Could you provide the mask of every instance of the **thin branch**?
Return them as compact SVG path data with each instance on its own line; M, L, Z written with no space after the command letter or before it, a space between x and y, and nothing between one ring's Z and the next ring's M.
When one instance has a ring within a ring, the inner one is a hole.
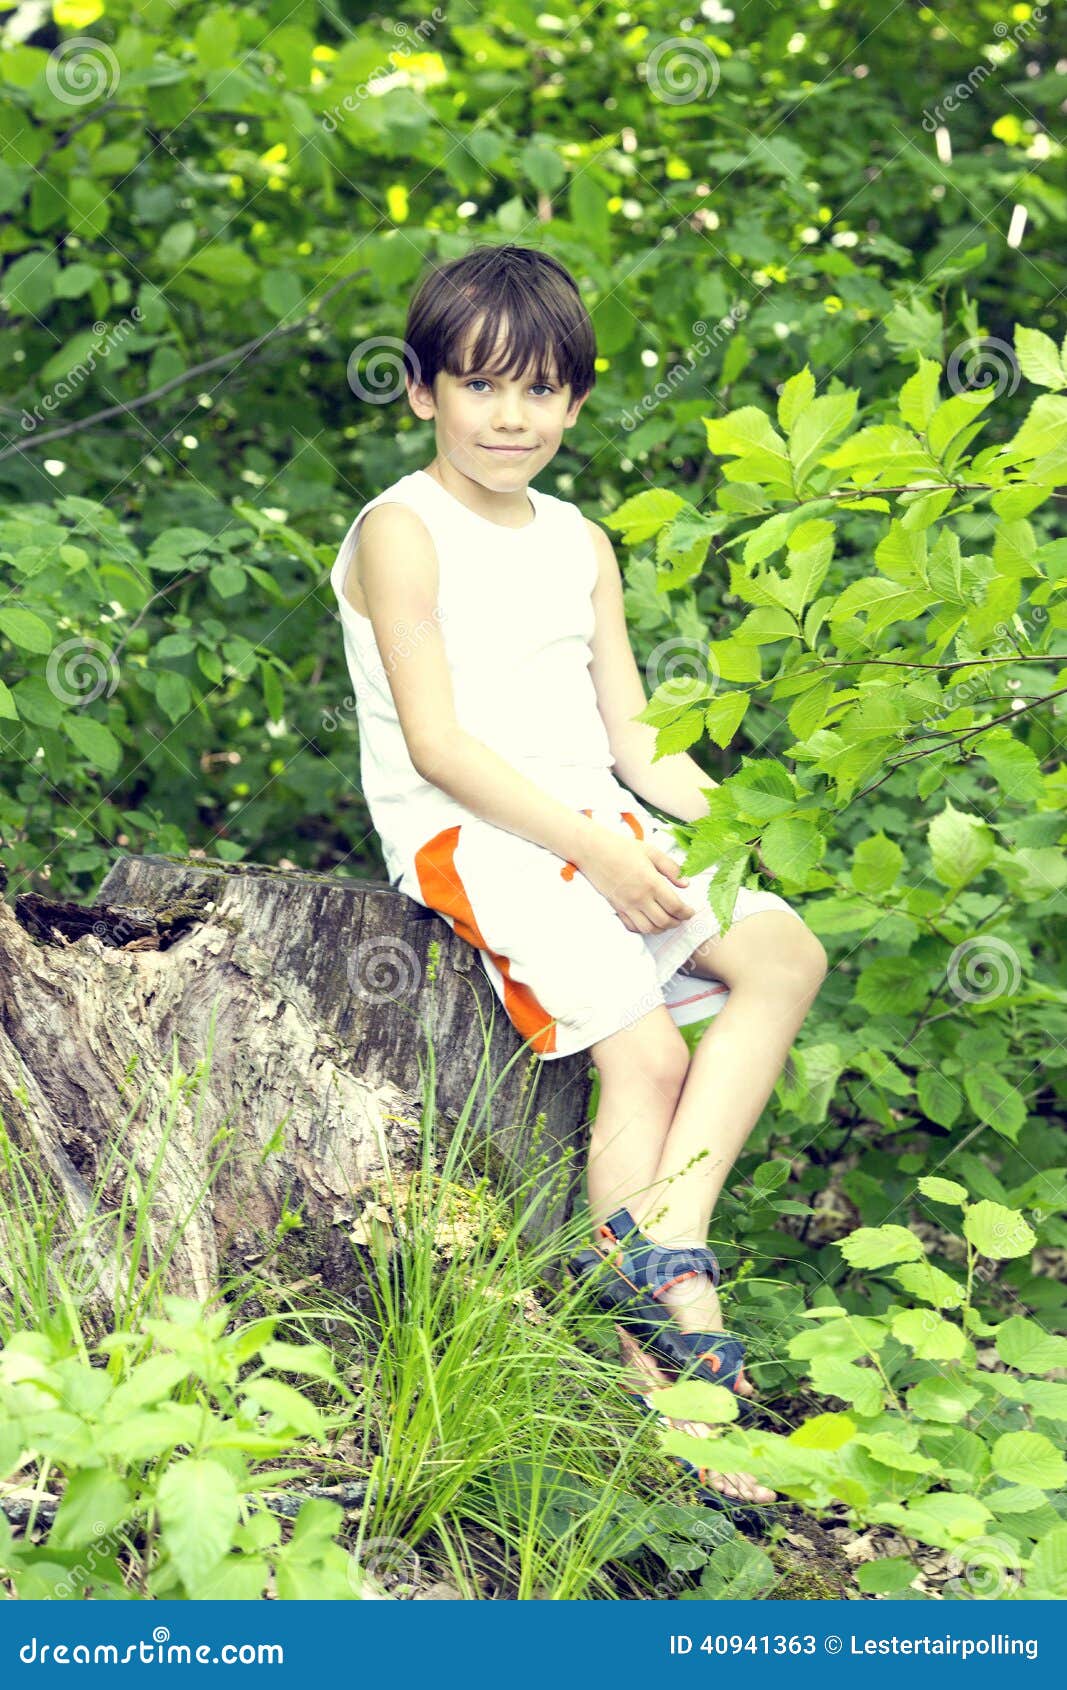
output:
M174 389L202 374L236 360L266 344L273 339L298 332L318 319L321 309L331 297L357 277L371 273L368 267L363 267L344 278L324 294L317 308L293 324L280 324L241 345L190 368L149 392L117 405L110 406L87 417L15 444L0 452L0 461L57 439L89 428L113 416L123 414L150 404Z
M1024 705L1022 709L1007 711L958 735L947 736L939 743L918 751L912 756L902 757L888 764L885 773L869 786L853 796L843 808L857 801L881 785L899 768L925 757L945 750L954 745L960 745L967 739L1003 722L1015 720L1040 705L1067 694L1067 688L1062 688L1036 699L1032 704Z

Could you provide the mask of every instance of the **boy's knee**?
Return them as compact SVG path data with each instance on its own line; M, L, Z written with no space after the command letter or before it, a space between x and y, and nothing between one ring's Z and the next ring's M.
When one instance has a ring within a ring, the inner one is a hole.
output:
M759 910L734 923L725 937L708 943L694 952L694 958L706 963L709 972L733 987L751 984L768 991L775 987L816 989L828 971L828 957L823 945L797 914L779 910Z
M770 965L772 973L788 985L818 988L828 972L829 962L825 947L803 921L791 919L787 932L782 935L782 943L776 947Z
M690 1056L689 1048L679 1029L668 1016L668 1025L664 1028L658 1016L648 1018L608 1040L593 1052L602 1083L618 1080L627 1085L643 1085L663 1093L680 1092L689 1068ZM658 1024L651 1027L645 1023L654 1019Z

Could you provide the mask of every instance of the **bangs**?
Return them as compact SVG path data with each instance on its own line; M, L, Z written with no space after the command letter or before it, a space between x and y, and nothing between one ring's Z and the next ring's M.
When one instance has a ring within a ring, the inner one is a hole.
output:
M541 312L539 300L530 302L532 309L511 310L499 297L484 306L471 304L464 319L458 316L443 350L442 367L453 377L462 377L478 372L495 375L510 375L517 379L533 367L533 380L563 383L569 378L561 373L564 366L557 325L548 313ZM464 356L471 334L474 339Z
M588 393L595 383L596 338L573 276L555 258L532 249L508 245L478 248L428 274L411 303L405 337L412 367L430 388L440 370L458 379L476 372L519 378L528 371L535 381L570 387L572 399Z

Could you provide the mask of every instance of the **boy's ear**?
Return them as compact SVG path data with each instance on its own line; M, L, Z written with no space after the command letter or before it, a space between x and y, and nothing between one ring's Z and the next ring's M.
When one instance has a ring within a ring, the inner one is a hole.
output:
M568 409L564 424L564 428L569 428L575 423L585 401L589 396L588 392L572 402Z
M432 387L423 381L415 383L409 374L406 378L407 397L412 410L422 420L430 420L435 414L435 403Z

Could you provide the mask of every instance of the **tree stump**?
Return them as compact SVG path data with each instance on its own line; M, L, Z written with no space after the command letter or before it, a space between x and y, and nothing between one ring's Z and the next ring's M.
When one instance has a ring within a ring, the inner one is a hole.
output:
M363 1194L418 1167L423 1090L431 1091L438 1135L446 1134L475 1093L469 1134L498 1190L524 1188L541 1160L527 1234L540 1238L569 1215L579 1183L592 1069L584 1055L543 1064L529 1054L499 1005L477 955L443 920L386 884L212 860L153 855L116 860L89 908L26 894L0 906L0 1112L15 1146L36 1150L66 1210L67 1231L97 1232L99 1248L78 1244L102 1296L115 1290L112 1214L93 1209L92 1191L102 1178L116 1203L127 1162L152 1190L151 1216L159 1237L178 1238L166 1279L170 1289L205 1298L218 1284L219 1270L262 1257L283 1215L300 1212L302 1237L326 1286L347 1283L354 1260L348 1237ZM186 1077L167 1111L175 1060ZM219 1159L223 1165L205 1198L208 1176Z

